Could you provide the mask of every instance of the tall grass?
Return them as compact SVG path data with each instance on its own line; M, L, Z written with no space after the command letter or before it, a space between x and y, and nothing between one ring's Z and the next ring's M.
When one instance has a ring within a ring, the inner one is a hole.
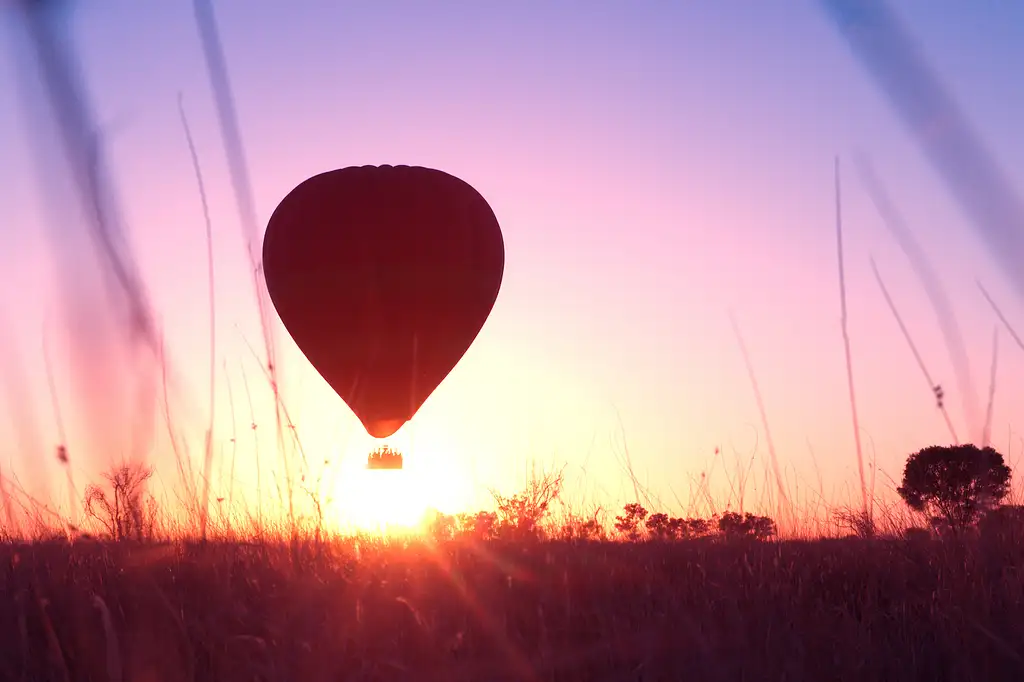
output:
M948 193L972 224L974 235L988 248L992 258L1015 288L1018 296L1024 297L1024 276L1019 265L1024 261L1024 204L1005 171L989 151L962 107L950 93L943 80L887 1L853 2L849 0L820 0L820 5L876 85L919 148L924 158L944 183ZM974 409L968 416L973 431L978 423ZM953 363L966 362L966 356L958 351ZM941 122L941 134L934 134L936 122Z
M971 372L969 359L960 329L944 286L930 261L868 160L864 158L858 158L857 165L862 182L887 229L897 242L925 290L934 312L948 352L969 433L970 440L978 438L983 427Z
M764 402L753 366L747 347L735 316L730 313L731 325L743 359L755 398L764 431L779 500L776 506L776 512L780 517L784 515L789 522L795 520L794 508L787 494L768 420Z
M260 281L262 267L257 245L261 243L255 206L242 139L239 128L230 81L212 4L209 0L193 0L194 14L213 92L232 183L242 226L246 239L266 357L264 368L269 376L275 404L275 421L278 446L285 472L289 520L294 523L293 484L289 454L285 446L277 363L273 329L269 315L269 298Z
M872 256L870 260L873 273L885 300L897 323L909 347L918 366L921 370L930 391L935 397L937 407L941 414L954 444L959 444L957 433L944 402L944 395L941 385L934 380L923 360L893 300Z
M206 191L200 164L184 107L183 98L179 92L178 105L180 118L196 179L204 219L207 253L209 334L208 427L206 431L202 488L201 513L201 535L205 540L207 520L209 513L209 491L212 474L215 415L216 379L216 331L215 276L213 248L212 225Z
M976 283L980 291L1000 321L1007 330L1011 337L1020 349L1024 351L1024 343L1013 326L1004 314L1002 310L979 280Z
M870 504L864 469L864 460L861 439L861 432L857 407L850 338L848 326L845 267L843 252L843 230L839 157L834 159L835 225L837 245L837 259L840 297L841 329L843 341L847 380L855 449L860 480L862 503L862 512L870 524L873 510Z
M992 422L994 413L994 407L998 369L998 327L993 329L991 361L988 396L986 414L983 434L981 443L981 447L988 447L991 441Z
M53 3L24 0L16 3L28 33L44 97L51 112L58 143L63 153L62 170L70 177L78 206L84 215L86 233L91 241L104 283L114 295L115 323L118 339L130 352L130 356L119 358L120 363L133 362L140 393L135 397L136 415L132 423L134 438L130 457L141 460L149 449L155 404L155 364L159 346L159 337L147 291L123 232L120 207L106 169L104 149L94 114L85 97L85 88L70 38L61 32L61 24L55 17ZM77 253L71 258L65 252L63 227L56 219L50 224L56 251L67 259L59 270L63 280L69 325L84 336L96 322L74 306L81 303L74 300L81 283L74 281ZM81 391L93 390L112 380L98 371L97 358L79 355L76 369ZM97 444L110 434L95 433ZM87 397L83 396L82 405L89 405ZM99 419L96 428L107 426Z
M78 495L74 480L68 449L68 439L59 397L54 378L49 343L49 330L48 325L44 330L42 344L42 348L47 385L51 401L58 438L57 453L57 459L64 469L68 488L68 511L71 525L77 525L77 517Z

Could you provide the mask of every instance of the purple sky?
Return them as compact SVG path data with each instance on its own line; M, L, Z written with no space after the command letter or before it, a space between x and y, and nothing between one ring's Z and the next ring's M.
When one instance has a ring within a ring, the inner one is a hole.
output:
M922 376L870 272L872 254L930 371L947 392L946 404L962 439L980 438L980 424L967 424L943 337L925 291L858 180L852 154L866 152L940 277L963 333L978 403L984 412L995 318L974 284L979 277L1012 321L1024 324L1024 306L943 184L821 8L814 2L518 2L251 3L217 2L217 17L234 89L261 228L284 195L309 175L347 165L399 163L437 167L467 180L489 200L505 232L506 270L499 300L475 345L393 443L407 451L411 475L452 483L427 503L455 508L488 500L486 488L517 489L532 462L567 465L570 499L618 504L633 494L622 467L627 449L638 479L673 506L690 504L694 480L707 471L719 506L730 502L730 480L755 457L744 505L753 508L761 497L768 459L764 432L728 315L733 310L749 347L787 484L800 503L815 505L819 472L829 501L860 500L839 321L832 166L842 156L850 334L865 446L883 472L897 479L909 452L950 438ZM217 470L231 452L230 385L238 436L236 478L253 491L257 451L267 491L279 466L272 435L273 411L266 383L243 338L259 348L259 325L238 217L191 4L112 1L68 13L132 243L190 407L179 415L196 467L201 461L209 339L203 214L176 104L181 91L204 173L213 221L218 313ZM51 310L55 370L72 452L87 451L84 402L115 401L111 389L87 399L72 388L73 360L61 327L54 250L46 238L48 211L66 195L40 180L31 131L43 130L20 96L32 64L18 17L4 7L0 37L9 58L0 62L0 182L0 260L7 274L0 303L10 421L0 425L13 438L0 467L59 504L66 484L51 451L58 438L40 350L46 311ZM897 4L899 13L1016 188L1024 187L1024 85L1016 73L1024 60L1024 7L1016 4L915 0ZM288 407L312 462L331 461L323 479L338 496L372 444L353 415L305 360L274 316ZM992 438L998 450L1016 460L1024 356L1002 332ZM73 460L79 485L96 475L123 441ZM154 459L165 480L174 478L163 436ZM253 443L242 373L254 401L259 445ZM70 237L59 252L89 266Z

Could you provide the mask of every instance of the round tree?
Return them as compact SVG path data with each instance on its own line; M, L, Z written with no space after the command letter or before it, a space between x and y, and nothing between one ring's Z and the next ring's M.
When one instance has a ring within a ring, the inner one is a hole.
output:
M910 508L920 512L926 512L955 529L961 529L974 524L982 513L996 505L1008 492L1011 472L1002 455L990 447L979 448L973 444L951 446L931 446L911 455L906 462L902 483L897 491Z

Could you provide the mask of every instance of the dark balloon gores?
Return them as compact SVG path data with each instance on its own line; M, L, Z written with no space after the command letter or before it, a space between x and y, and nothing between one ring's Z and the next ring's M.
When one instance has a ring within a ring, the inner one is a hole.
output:
M263 271L269 295L286 329L310 362L352 410L372 437L388 438L410 419L467 352L493 308L503 278L504 244L498 221L484 197L465 181L441 171L422 167L381 165L343 168L319 174L302 182L282 200L269 221L263 244Z

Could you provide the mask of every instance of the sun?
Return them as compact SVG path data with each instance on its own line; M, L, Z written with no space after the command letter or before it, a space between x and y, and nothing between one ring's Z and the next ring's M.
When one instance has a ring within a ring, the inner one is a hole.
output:
M358 450L345 457L335 479L331 506L335 522L341 531L381 532L389 534L422 532L426 521L434 510L450 514L465 510L469 499L470 487L465 475L450 458L440 456L421 446L405 454L405 464L402 470L367 470L366 455L374 448L370 447L360 455Z

